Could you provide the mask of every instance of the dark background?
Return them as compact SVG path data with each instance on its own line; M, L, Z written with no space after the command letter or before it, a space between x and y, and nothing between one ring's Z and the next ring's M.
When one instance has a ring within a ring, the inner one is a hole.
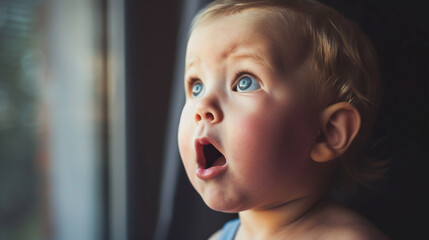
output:
M382 100L372 139L378 145L371 151L381 158L390 159L392 163L386 186L381 189L377 195L361 196L362 201L354 202L352 207L358 210L379 228L393 239L429 239L426 201L424 199L428 188L426 163L429 159L428 128L428 74L429 42L427 21L429 8L426 1L409 1L367 0L363 1L323 0L322 2L334 8L356 22L373 42L379 55L383 89ZM126 39L127 119L129 206L129 239L152 239L158 213L163 152L168 114L168 106L170 99L178 36L184 29L180 27L181 1L149 1L127 0L126 5ZM213 212L206 207L187 179L183 169L181 168L175 204L174 218L168 235L170 239L205 239L227 220L236 216Z

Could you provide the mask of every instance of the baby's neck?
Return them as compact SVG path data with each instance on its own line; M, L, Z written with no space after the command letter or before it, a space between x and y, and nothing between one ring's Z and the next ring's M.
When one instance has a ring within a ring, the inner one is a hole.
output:
M241 226L238 231L236 239L276 239L283 238L288 235L294 235L306 226L306 220L311 216L313 211L320 205L328 200L324 197L305 197L289 202L283 203L279 205L265 209L249 210L241 212L239 214L241 222Z

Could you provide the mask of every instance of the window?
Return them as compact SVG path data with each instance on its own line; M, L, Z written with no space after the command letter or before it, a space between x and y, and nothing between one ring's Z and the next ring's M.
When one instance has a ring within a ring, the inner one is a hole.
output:
M102 239L104 233L105 209L104 187L106 158L104 137L106 117L104 99L103 44L103 15L100 1L31 1L0 1L0 226L0 239Z

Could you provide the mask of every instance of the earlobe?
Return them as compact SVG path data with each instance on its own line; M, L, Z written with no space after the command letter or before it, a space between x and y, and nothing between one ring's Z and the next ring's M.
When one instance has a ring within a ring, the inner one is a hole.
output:
M320 129L320 134L312 148L310 154L312 159L317 162L325 162L336 159L346 151L356 136L360 128L361 120L359 112L352 104L341 102L329 106L323 110L320 116L320 120L321 124Z

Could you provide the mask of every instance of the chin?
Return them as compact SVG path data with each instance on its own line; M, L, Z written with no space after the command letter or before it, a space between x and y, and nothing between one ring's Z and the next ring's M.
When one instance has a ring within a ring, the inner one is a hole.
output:
M241 211L242 210L238 210L237 208L225 206L221 204L218 203L214 204L207 204L207 202L206 201L206 205L211 209L218 212L229 213L237 213Z
M244 201L228 199L229 198L224 198L217 196L207 196L203 197L202 195L203 200L208 207L215 211L227 213L237 213L246 210L244 206Z

